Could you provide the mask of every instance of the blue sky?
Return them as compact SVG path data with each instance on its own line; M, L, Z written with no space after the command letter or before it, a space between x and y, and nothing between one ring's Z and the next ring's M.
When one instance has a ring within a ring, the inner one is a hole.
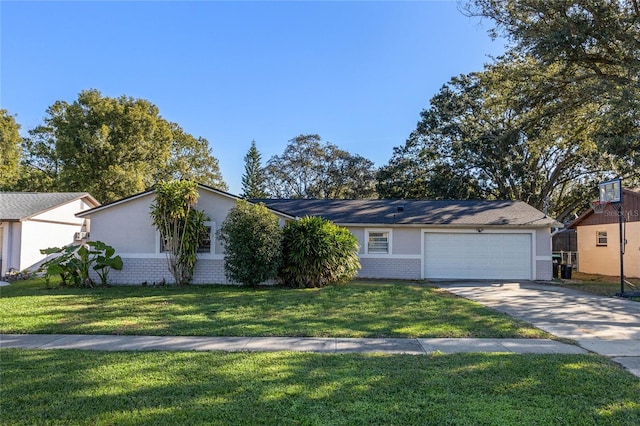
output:
M343 149L370 159L378 166L388 163L394 146L403 144L432 96L454 75L481 70L484 64L503 52L503 42L491 40L487 33L490 23L462 15L456 1L395 2L331 1L224 2L218 1L173 2L79 2L4 1L0 2L0 106L16 116L24 131L41 124L47 108L57 100L74 101L81 90L94 88L111 97L123 95L146 99L158 106L163 117L182 126L189 134L206 138L219 161L223 176L233 193L240 193L244 156L254 139L264 161L283 152L289 140L300 134L315 133Z

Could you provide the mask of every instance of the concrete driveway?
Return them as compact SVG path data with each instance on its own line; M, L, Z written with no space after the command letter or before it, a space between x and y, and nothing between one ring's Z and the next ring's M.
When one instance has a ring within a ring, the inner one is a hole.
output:
M622 299L592 295L556 286L531 282L514 283L470 282L442 282L435 285L459 296L472 300L529 323L556 336L574 340L583 348L592 352L607 356L624 366L636 376L640 377L640 303Z

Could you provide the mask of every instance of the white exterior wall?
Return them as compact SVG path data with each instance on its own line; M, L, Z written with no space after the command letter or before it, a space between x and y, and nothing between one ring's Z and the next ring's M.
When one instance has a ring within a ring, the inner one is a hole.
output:
M46 255L41 254L39 250L54 247L62 247L74 243L74 233L82 230L82 221L78 224L55 224L43 222L30 221L22 222L19 270L23 270L28 269L32 271L38 268L40 262L46 259Z
M29 270L34 271L46 257L40 253L40 249L52 247L60 247L74 243L75 233L83 230L84 219L76 218L75 214L91 207L83 200L76 200L42 213L22 222L6 222L1 225L3 230L2 234L1 249L2 261L0 276L5 275L11 268L20 271Z
M2 261L0 273L0 276L4 276L10 269L20 270L20 245L22 226L22 222L5 222L1 225L2 229L2 240L0 244L2 244Z
M109 245L113 246L117 254L128 258L128 254L143 255L151 255L156 253L156 231L152 224L149 212L154 197L150 194L96 213L91 215L91 231L90 240L95 241L102 241Z

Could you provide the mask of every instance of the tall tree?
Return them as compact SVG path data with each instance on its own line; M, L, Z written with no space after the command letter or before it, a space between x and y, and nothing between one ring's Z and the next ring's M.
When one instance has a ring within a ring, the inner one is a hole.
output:
M210 154L206 140L187 135L179 126L162 118L157 107L148 101L124 96L113 98L102 96L98 90L88 90L80 93L77 100L72 103L57 101L49 108L43 124L30 131L30 136L25 144L29 151L25 164L31 168L30 173L39 177L42 182L50 184L50 190L77 191L88 191L104 203L147 189L160 180L174 178L189 178L211 184L222 189L227 189L219 173L217 162Z
M197 138L187 133L178 125L170 122L172 138L171 153L167 164L160 170L158 180L192 180L225 191L229 188L224 181L219 168L219 161L213 156L207 139L200 137Z
M513 80L510 75L528 71L529 63L523 61L497 64L488 68L483 72L453 78L431 101L430 107L422 112L420 122L403 147L396 148L392 160L378 173L378 191L382 197L447 198L481 198L520 199L540 209L552 202L554 209L549 213L567 215L580 207L576 204L585 202L567 195L585 185L594 187L602 172L611 171L615 166L615 160L598 154L596 145L589 136L590 122L581 118L594 113L591 105L568 111L563 115L551 115L543 108L533 108L526 101L526 91L521 80ZM537 78L544 79L544 74L540 73ZM528 81L534 86L537 81Z
M266 169L266 177L267 187L272 196L280 198L370 198L375 196L375 169L372 162L360 156L345 151L330 143L322 144L320 136L316 134L298 135L290 141L281 156L274 156L268 161Z
M244 173L242 177L242 192L241 197L254 199L267 198L268 194L266 190L265 173L261 163L261 155L256 146L255 140L253 140L250 148L244 158Z
M19 177L19 170L21 155L21 138L19 132L20 126L16 121L14 116L10 115L6 109L0 109L0 190L13 190Z
M530 94L530 103L550 105L554 104L557 111L564 111L590 104L598 110L588 118L594 123L589 133L601 150L615 155L629 164L628 171L632 173L640 168L640 9L638 0L558 0L550 1L528 0L474 0L467 3L466 9L469 14L491 18L496 24L490 33L494 36L503 36L509 43L509 54L531 58L543 67L552 67L555 71ZM562 95L568 89L574 93L571 99Z

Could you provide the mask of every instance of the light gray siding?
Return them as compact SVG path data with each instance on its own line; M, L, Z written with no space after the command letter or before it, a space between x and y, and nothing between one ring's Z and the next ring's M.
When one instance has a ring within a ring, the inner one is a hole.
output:
M420 255L422 250L421 245L421 233L419 229L413 228L395 228L393 231L393 251L394 255Z

